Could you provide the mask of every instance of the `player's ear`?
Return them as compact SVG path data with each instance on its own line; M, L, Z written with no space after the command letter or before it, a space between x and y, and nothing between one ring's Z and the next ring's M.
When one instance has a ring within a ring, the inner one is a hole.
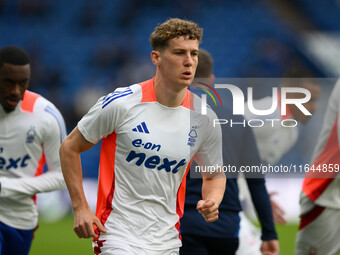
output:
M151 59L153 63L155 66L159 66L161 60L161 56L159 51L153 50L151 53Z
M215 79L215 75L213 74L211 74L209 78L209 85L213 85Z

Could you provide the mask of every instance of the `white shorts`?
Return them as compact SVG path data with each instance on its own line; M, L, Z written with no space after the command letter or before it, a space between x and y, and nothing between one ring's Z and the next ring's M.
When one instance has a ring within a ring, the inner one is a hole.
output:
M296 245L296 254L299 255L321 255L325 254L330 255L336 255L340 250L340 243L339 239L340 227L340 210L320 207L316 206L312 211L301 217L300 228L297 236Z
M260 255L262 254L260 250L262 242L261 237L261 230L256 227L252 223L245 215L244 213L240 212L240 223L239 242L239 246L237 252L236 250L236 255Z
M93 247L95 250L95 254L102 255L179 255L179 248L175 248L166 250L161 250L159 251L147 249L131 245L117 241L112 241L108 242L104 242L102 247L98 248L94 247L97 246L97 242L93 242Z

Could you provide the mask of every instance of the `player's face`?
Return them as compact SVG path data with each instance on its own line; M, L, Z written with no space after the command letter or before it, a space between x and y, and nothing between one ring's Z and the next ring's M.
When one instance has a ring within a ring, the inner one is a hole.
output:
M306 81L300 86L310 91L311 95L311 99L306 103L302 105L312 114L316 111L317 107L317 101L319 97L320 91L320 87L318 84L312 83L308 81ZM290 109L294 119L302 123L307 123L311 116L305 115L301 111L298 107L294 105L290 105ZM298 93L294 96L293 94L292 98L300 98L303 96L299 93Z
M158 66L160 73L169 85L188 87L191 83L195 75L196 69L198 62L199 43L198 40L191 40L186 37L182 36L177 38L174 38L168 41L168 47L161 51L160 50L159 64Z
M0 103L6 112L10 112L14 110L19 102L22 100L24 93L28 86L30 77L30 64L24 65L13 65L5 63L0 68Z

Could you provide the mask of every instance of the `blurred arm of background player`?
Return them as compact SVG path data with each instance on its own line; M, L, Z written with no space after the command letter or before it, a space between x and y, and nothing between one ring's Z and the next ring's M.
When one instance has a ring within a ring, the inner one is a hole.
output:
M264 162L274 165L278 163L281 158L294 146L298 138L298 128L286 128L276 124L273 128L265 125L260 128L253 128L257 144L261 158ZM316 109L316 103L319 97L320 91L320 87L315 79L315 75L310 71L306 69L302 69L292 68L287 71L284 76L281 87L300 87L309 90L311 94L311 99L302 105L313 115ZM303 114L297 106L292 104L287 104L287 116L281 116L281 109L279 107L271 118L284 119L295 119L298 123L306 124L311 117ZM282 224L286 224L285 211L273 198L278 193L270 193L270 197L275 223ZM269 104L273 101L271 97L266 97L258 100L254 100L253 104L256 109L268 109ZM248 109L246 101L245 106L245 117L248 119L258 118L259 116L252 114ZM290 93L287 94L287 99L297 99L305 96L300 93ZM280 93L277 97L280 98Z
M285 217L285 212L283 208L277 203L273 197L274 196L278 194L277 192L269 192L270 199L272 210L274 221L275 223L284 225L285 223L286 225L287 221Z
M263 178L256 178L248 181L248 184L251 190L251 194L257 210L260 220L263 231L263 236L264 240L262 242L261 247L258 247L258 252L262 251L263 254L279 254L279 245L276 234L275 229L273 225L273 219L271 214L269 198L267 191L266 192L265 182ZM199 59L199 64L196 73L195 78L203 78L207 79L209 76L209 84L213 84L214 79L214 75L212 73L212 58L208 52L200 48ZM256 148L254 137L251 130L250 131L251 137L255 147L249 147L249 150ZM248 158L254 153L245 151L244 153ZM254 159L254 162L259 162L260 161L258 153L256 153L258 161ZM247 142L249 139L243 137ZM245 158L240 156L239 154L239 158ZM249 159L248 162L252 161ZM226 160L224 157L224 161Z

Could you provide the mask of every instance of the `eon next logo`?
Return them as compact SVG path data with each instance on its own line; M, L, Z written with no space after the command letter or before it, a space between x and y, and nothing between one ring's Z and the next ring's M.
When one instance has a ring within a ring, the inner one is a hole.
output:
M16 158L5 158L0 156L0 170L9 170L14 169L27 167L26 166L29 164L27 163L31 158L28 154L24 156Z
M138 153L133 150L132 149L126 159L127 162L131 162L131 161L135 160L135 164L140 167L143 163L146 168L151 169L156 169L159 171L163 170L163 169L167 172L171 172L174 174L178 173L180 167L186 165L186 160L182 158L179 162L176 160L172 160L168 158L161 158L157 155L152 155L154 156L147 157L145 153L142 152ZM136 139L132 141L132 145L137 148L142 148L146 150L155 151L155 152L160 150L161 149L161 145L157 145L149 142L143 143L142 139Z

